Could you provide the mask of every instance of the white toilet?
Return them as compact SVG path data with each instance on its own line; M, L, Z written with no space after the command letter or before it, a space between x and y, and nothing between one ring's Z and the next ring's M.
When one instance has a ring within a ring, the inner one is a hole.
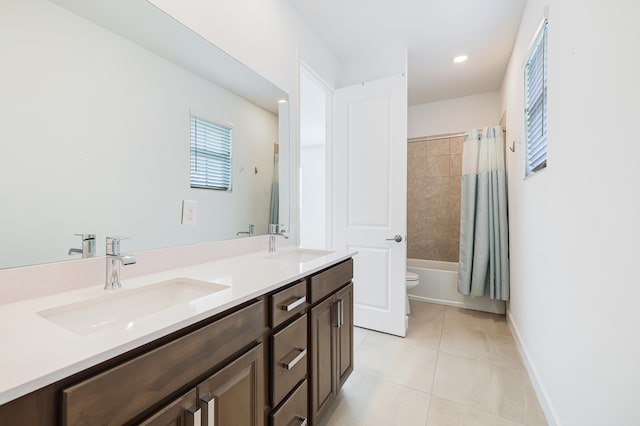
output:
M418 274L411 272L407 271L406 274L406 288L407 292L406 307L406 313L407 315L411 314L410 304L409 303L408 292L419 284L419 278Z

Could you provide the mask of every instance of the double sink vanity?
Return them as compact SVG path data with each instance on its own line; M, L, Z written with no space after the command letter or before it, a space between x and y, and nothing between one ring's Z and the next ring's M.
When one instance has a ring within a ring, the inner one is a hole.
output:
M45 425L145 424L150 425L315 425L353 369L353 250L332 252L288 247L277 253L257 252L124 280L124 288L113 291L96 286L0 305L0 314L5 321L0 330L5 349L0 353L0 424Z

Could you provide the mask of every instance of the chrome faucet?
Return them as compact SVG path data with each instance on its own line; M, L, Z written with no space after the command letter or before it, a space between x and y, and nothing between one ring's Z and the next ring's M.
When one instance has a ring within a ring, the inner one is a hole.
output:
M122 287L120 280L120 271L121 265L128 265L136 263L136 257L131 254L120 254L120 244L121 240L129 238L123 237L106 237L106 275L105 290L117 289Z
M77 254L81 254L83 258L90 258L95 256L96 250L96 243L95 245L96 235L94 234L73 234L82 238L82 249L74 248L70 248L67 255Z
M255 234L255 224L249 224L249 226L248 231L241 231L237 232L236 236L244 234L251 236L254 236Z
M290 238L286 234L284 229L279 231L279 227L284 225L273 224L269 224L268 227L269 240L268 253L276 253L276 236L280 236L286 239Z

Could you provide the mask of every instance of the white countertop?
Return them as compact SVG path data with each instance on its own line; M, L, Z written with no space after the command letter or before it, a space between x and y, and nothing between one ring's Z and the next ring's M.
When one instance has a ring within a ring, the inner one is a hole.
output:
M166 335L245 302L353 256L356 251L342 250L302 263L286 260L279 260L263 251L143 276L123 281L124 288L115 292L122 292L177 278L183 278L228 285L229 289L221 291L124 323L120 323L83 335L70 331L39 315L41 311L107 295L102 286L94 286L8 304L0 305L0 339L2 343L0 353L0 405ZM279 253L295 250L297 246L280 249Z

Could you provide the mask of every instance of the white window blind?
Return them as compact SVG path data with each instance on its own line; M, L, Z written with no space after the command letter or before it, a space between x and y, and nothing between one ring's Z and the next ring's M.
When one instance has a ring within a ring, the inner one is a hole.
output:
M231 167L232 129L191 115L191 156L190 181L191 187L221 190L231 190Z
M526 131L526 175L528 176L546 167L547 163L547 22L545 21L535 42L525 67L525 109Z

